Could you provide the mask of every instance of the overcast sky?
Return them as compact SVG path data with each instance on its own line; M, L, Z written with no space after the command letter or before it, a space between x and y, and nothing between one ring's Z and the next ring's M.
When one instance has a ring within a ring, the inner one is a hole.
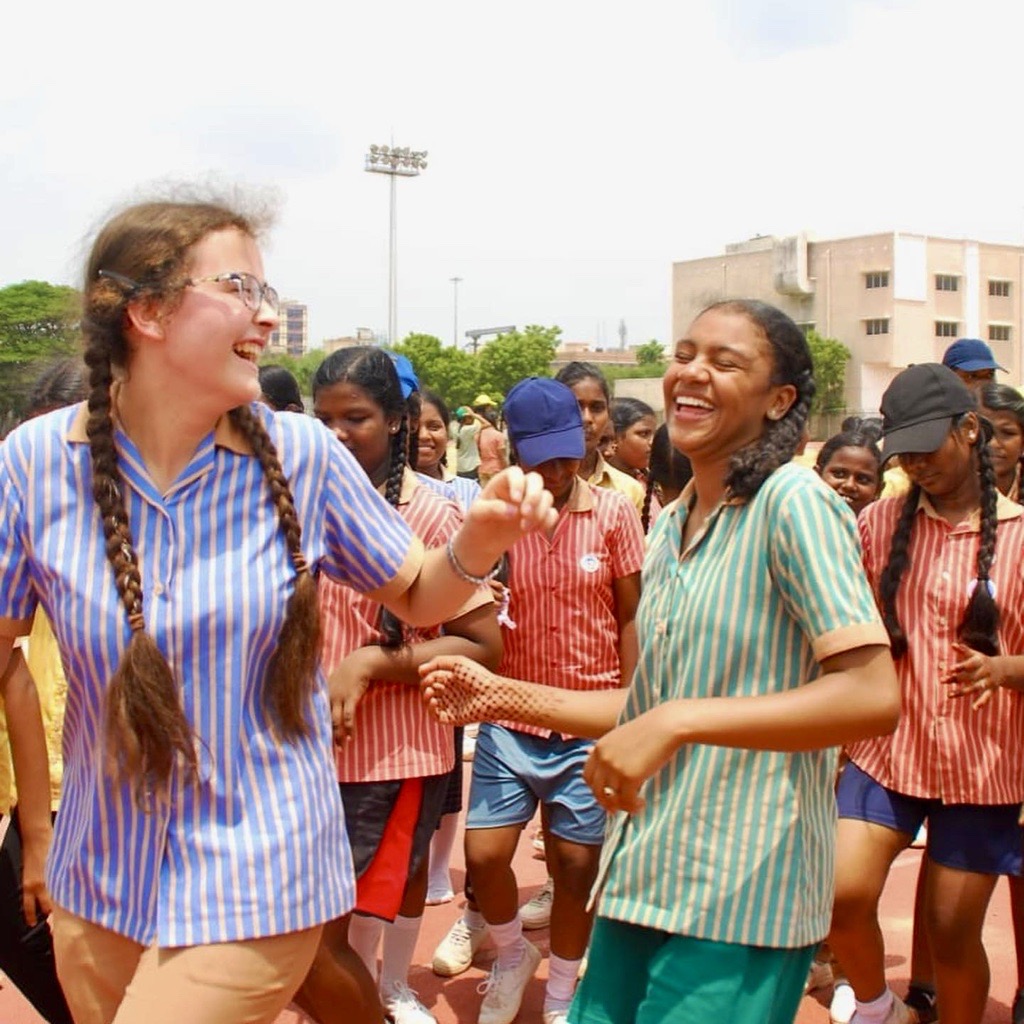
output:
M1024 4L1008 0L673 0L664 3L557 0L340 3L76 2L7 5L0 73L0 285L33 278L76 284L89 234L109 208L168 180L209 180L274 189L281 198L280 217L265 254L267 276L283 295L309 303L312 341L387 326L388 181L362 169L369 144L390 142L430 152L421 177L398 180L398 333L418 330L453 338L453 277L459 276L459 328L558 323L565 338L615 346L624 319L630 343L669 338L671 261L709 255L753 234L810 231L818 239L892 229L1020 244L1024 239L1024 133L1021 128Z

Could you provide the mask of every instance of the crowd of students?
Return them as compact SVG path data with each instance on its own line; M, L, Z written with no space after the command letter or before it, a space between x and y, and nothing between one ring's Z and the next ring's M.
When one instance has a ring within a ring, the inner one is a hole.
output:
M791 1024L805 989L832 983L835 1024L979 1024L989 981L981 928L997 876L1020 876L1024 662L1024 513L1019 498L1024 399L1000 383L987 345L964 338L938 363L901 372L883 395L880 420L853 420L819 449L813 470L800 464L815 387L810 353L800 329L782 312L756 300L724 300L705 309L676 342L663 379L665 424L645 402L613 399L600 369L581 361L513 386L502 405L507 447L487 394L455 413L456 467L447 466L452 416L404 358L367 345L329 355L313 376L311 417L286 373L257 364L277 319L277 294L263 278L259 216L210 201L135 204L112 218L97 235L83 278L85 360L0 446L0 680L19 794L0 853L0 964L53 1024L269 1022L292 999L321 1022L432 1024L408 979L425 904L451 899L448 860L461 829L461 726L480 722L466 812L466 908L433 957L438 974L460 974L485 940L497 948L478 1013L480 1024L511 1024L542 954L524 935L512 854L539 806L549 878L539 904L552 935L543 1024L725 1020L748 1024ZM887 989L877 903L893 859L928 825L911 987L904 1001ZM1013 903L1024 948L1024 888L1013 885ZM59 800L48 784L48 761L64 765Z

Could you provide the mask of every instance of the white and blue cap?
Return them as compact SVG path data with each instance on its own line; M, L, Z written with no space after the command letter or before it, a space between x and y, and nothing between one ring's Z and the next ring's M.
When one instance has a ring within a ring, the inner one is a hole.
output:
M586 453L582 418L575 395L569 387L550 378L529 377L519 382L509 392L504 403L503 412L509 437L515 448L521 464L531 468L556 458L582 459Z

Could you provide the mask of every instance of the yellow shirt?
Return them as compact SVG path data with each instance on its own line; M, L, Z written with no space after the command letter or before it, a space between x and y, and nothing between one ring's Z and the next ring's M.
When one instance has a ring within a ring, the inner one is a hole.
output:
M630 499L638 513L642 515L646 492L642 484L627 474L609 465L604 459L599 451L594 473L586 481L591 484L620 492Z
M56 640L49 622L41 610L37 610L25 653L28 666L37 688L49 759L49 772L51 791L51 809L56 810L59 804L63 771L62 736L67 689L67 685ZM8 813L17 799L6 719L0 697L0 813Z

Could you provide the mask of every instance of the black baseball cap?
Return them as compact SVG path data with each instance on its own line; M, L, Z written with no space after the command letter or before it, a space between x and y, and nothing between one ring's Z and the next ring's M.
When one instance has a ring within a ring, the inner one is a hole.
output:
M935 452L949 434L953 417L978 409L975 398L964 382L950 369L940 364L925 363L912 366L898 374L882 396L881 411L883 420L882 453L885 459L902 454Z

